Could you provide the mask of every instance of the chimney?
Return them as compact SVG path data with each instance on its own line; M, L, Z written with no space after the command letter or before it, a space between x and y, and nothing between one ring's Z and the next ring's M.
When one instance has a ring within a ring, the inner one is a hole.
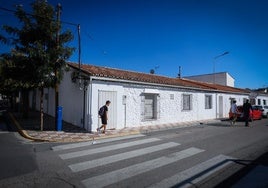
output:
M177 78L181 78L181 66L179 66L179 72Z

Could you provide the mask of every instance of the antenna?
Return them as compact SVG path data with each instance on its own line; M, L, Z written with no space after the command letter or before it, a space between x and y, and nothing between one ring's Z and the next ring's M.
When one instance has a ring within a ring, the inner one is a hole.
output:
M156 70L161 66L158 65L156 66L152 69L150 69L150 74L155 74Z

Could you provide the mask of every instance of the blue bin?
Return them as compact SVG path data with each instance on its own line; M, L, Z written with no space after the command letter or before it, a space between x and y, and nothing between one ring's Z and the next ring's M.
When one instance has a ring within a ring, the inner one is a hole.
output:
M57 123L56 130L58 131L62 131L62 108L63 107L59 106L57 108Z

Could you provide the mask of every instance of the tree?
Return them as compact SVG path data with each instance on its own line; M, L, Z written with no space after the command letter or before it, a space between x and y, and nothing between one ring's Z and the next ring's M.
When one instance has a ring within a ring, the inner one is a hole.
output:
M7 67L10 65L10 62L6 61L1 55L0 60L0 86L1 84L0 90L0 94L4 95L2 96L7 96L10 102L12 109L14 106L15 101L13 99L17 92L18 92L14 84L12 87L12 81L9 76L10 72Z
M32 10L31 14L25 12L21 6L18 6L15 12L15 16L17 17L21 27L15 27L4 25L3 28L8 34L12 36L10 43L14 48L9 54L2 54L3 61L5 65L6 71L12 71L7 78L5 74L3 77L4 81L10 80L9 84L23 91L27 94L29 89L38 88L41 90L40 102L43 98L43 89L46 87L56 87L62 79L63 73L65 69L67 60L75 49L67 46L65 44L73 39L72 33L68 30L60 33L61 27L61 23L56 20L55 9L44 0L36 0L31 4ZM41 122L41 130L43 125L43 106L42 102L40 106ZM6 37L0 36L0 40L5 43L9 41Z

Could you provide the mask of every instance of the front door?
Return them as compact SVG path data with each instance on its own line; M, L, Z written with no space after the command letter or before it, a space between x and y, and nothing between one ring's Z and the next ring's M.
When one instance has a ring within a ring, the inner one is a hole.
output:
M223 97L221 96L219 96L219 118L223 118Z
M111 103L109 107L108 108L108 118L107 129L116 129L117 119L117 92L113 91L98 90L98 109L104 105L106 105L105 104L107 100L111 101ZM99 117L99 128L101 125L101 121Z

